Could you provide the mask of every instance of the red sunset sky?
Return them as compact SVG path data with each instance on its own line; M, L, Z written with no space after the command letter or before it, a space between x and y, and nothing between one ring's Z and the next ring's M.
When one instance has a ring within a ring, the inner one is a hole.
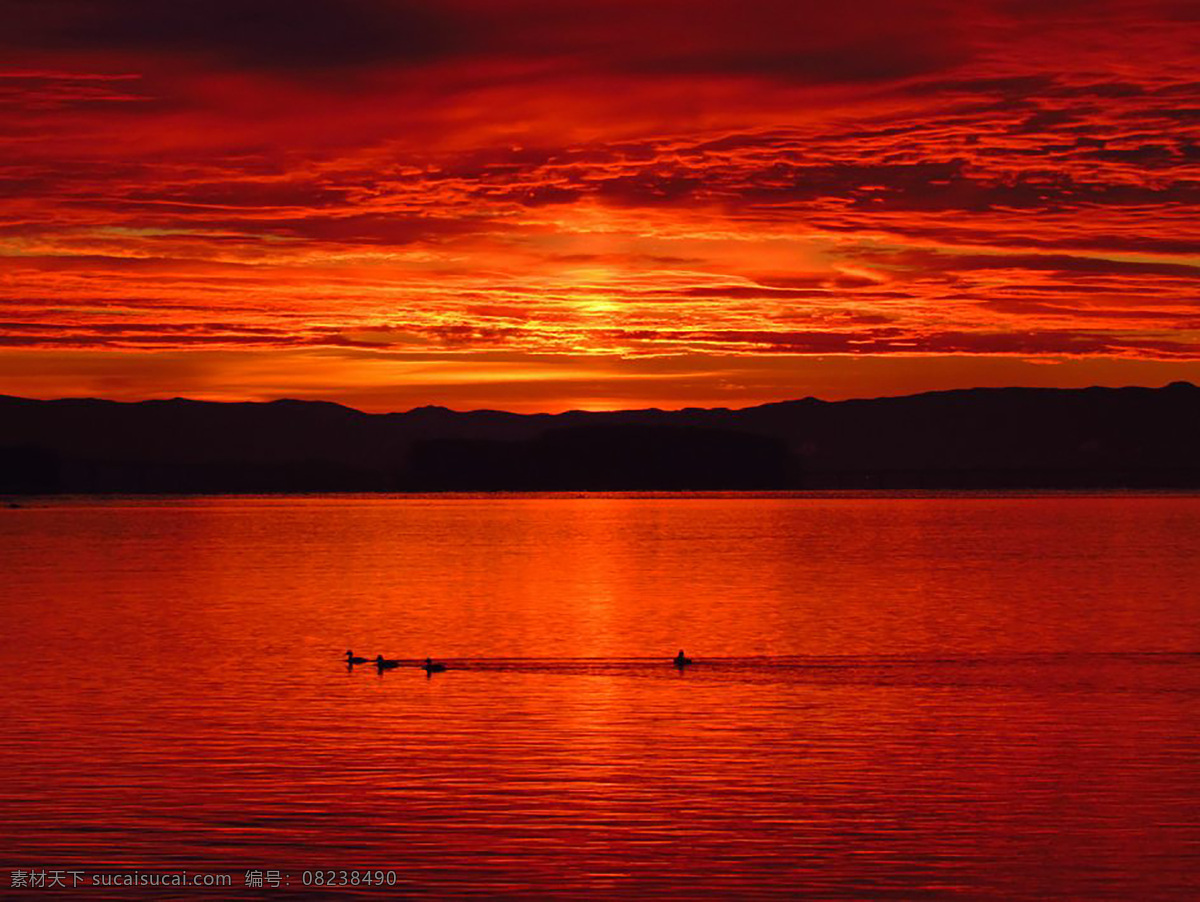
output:
M1006 2L566 0L0 0L0 392L36 397L325 398L376 411L429 403L519 410L745 404L811 395L832 398L981 385L1157 384L1200 377L1200 6L1192 2Z

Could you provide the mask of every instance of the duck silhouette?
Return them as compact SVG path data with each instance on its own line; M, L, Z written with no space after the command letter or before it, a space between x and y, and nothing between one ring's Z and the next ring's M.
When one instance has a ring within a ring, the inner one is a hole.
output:
M360 656L355 656L351 650L347 650L346 657L347 664L350 666L367 663L368 659Z
M693 663L691 659L685 656L684 652L681 648L673 661L674 666L682 668Z
M400 661L384 659L381 654L376 656L375 663L376 667L381 671L398 667L400 663Z
M428 675L436 672L443 672L447 669L445 664L433 662L431 658L427 657L425 661L421 666L426 672Z

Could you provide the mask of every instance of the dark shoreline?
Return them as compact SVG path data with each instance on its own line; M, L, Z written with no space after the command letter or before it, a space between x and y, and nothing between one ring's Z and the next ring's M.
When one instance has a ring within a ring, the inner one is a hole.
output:
M867 400L824 402L812 398L742 409L647 410L539 415L421 408L401 414L368 414L325 402L212 403L181 400L123 403L92 400L37 401L0 396L0 495L209 494L693 491L1139 491L1200 489L1200 389L1186 382L1157 389L976 389Z

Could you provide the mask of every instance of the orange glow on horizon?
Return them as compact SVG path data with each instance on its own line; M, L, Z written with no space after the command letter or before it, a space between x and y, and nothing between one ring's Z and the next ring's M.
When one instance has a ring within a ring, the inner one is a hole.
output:
M537 0L493 4L464 0L434 5L313 1L297 17L279 0L163 9L140 0L117 8L88 0L41 5L7 36L0 88L6 123L0 155L0 392L37 396L322 397L377 411L427 403L520 410L746 404L812 394L832 398L990 384L1089 385L1199 380L1200 123L1187 20L1170 4L1126 1L1048 11L997 3L894 5L858 0L834 12L814 4L608 1L579 10Z

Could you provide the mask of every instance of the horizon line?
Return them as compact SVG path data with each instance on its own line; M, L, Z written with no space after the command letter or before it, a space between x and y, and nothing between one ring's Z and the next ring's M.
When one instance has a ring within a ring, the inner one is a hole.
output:
M371 412L329 399L286 396L261 400L216 400L179 396L142 398L135 400L121 400L92 396L74 396L51 398L40 398L0 393L0 399L42 403L87 402L128 405L177 402L219 405L264 405L288 403L336 406L366 416L382 416L405 415L425 410L440 410L458 414L495 413L521 417L558 416L573 414L609 414L651 412L723 411L736 412L777 405L810 402L833 404L900 399L967 392L1006 392L1010 391L1065 392L1141 390L1158 391L1174 387L1196 389L1198 385L1187 380L1173 380L1158 386L1132 384L1119 386L1093 385L1078 387L1008 385L1004 386L973 386L945 389L938 389L895 395L880 395L829 400L810 395L803 397L761 402L740 407L715 406L703 407L692 405L674 408L654 407L611 408L599 410L572 408L555 412L545 411L520 412L487 407L462 410L439 404L430 403L403 410Z

